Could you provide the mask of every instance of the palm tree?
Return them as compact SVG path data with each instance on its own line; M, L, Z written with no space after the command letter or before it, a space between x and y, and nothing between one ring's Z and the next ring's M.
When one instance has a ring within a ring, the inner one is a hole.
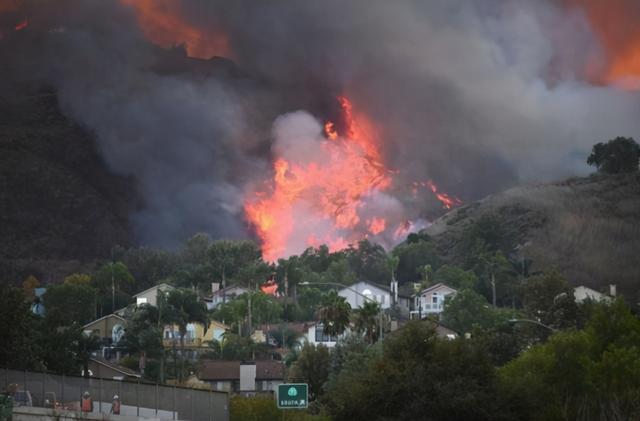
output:
M203 326L205 334L208 328L210 320L206 305L198 300L197 294L193 291L186 289L173 289L168 294L166 300L166 319L178 326L181 349L184 350L184 338L187 332L187 325L191 323L197 323ZM181 372L184 368L184 360L183 358Z
M342 334L346 329L349 323L351 308L345 297L340 296L335 290L331 290L322 296L321 305L318 309L317 314L320 321L324 326L324 332L328 335L332 336Z
M365 333L368 341L371 345L377 338L377 333L379 326L379 317L380 307L377 302L367 301L363 305L356 313L354 319L355 330L360 333Z

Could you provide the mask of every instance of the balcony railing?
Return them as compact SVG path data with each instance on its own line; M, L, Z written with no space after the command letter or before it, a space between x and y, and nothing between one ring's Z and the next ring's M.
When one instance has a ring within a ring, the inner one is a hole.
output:
M183 343L185 347L202 347L202 340L199 338L189 338L185 337ZM180 337L176 338L164 338L163 343L164 347L181 347Z

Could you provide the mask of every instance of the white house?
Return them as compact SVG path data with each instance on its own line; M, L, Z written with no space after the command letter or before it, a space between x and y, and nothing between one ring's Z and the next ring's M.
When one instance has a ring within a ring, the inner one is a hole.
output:
M241 286L236 285L232 285L225 288L215 290L210 298L204 299L208 309L211 310L217 308L221 304L231 301L237 297L243 294L248 292L248 289Z
M329 348L334 348L339 338L345 334L338 336L331 336L324 333L324 326L320 323L311 323L308 327L304 336L306 341L311 344L316 345L323 345Z
M387 309L393 306L393 301L395 293L392 293L392 289L384 286L365 281L361 281L346 288L339 290L338 294L346 299L352 309L356 309L362 306L368 299L364 298L363 296L367 297L379 303L382 309ZM409 308L410 297L409 297L401 293L397 295L398 304L399 306Z
M157 306L158 291L167 292L175 288L174 287L165 283L162 283L141 292L133 296L136 301L136 305L147 304Z
M608 295L597 291L585 286L579 286L574 289L574 297L576 302L580 303L585 301L588 299L598 302L603 301L607 301L611 300L611 297L616 295L616 285L610 285L610 294Z
M411 313L413 317L419 317L424 318L431 314L440 314L444 309L444 303L447 296L457 293L456 290L442 283L438 283L425 289L414 296L414 307Z

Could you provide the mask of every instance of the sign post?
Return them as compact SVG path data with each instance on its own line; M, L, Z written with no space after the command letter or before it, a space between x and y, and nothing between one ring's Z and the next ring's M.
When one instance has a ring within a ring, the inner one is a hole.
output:
M278 384L277 395L277 405L279 409L304 409L308 408L308 384L304 384L300 383L296 384L292 383Z

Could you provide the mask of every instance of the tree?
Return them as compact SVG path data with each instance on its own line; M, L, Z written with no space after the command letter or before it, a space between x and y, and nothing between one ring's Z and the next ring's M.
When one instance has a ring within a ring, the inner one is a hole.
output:
M127 311L125 317L127 321L127 325L123 339L123 344L132 352L140 352L140 358L144 360L146 367L147 357L160 359L160 372L158 377L161 382L164 380L164 349L162 339L163 335L164 323L161 310L164 305L164 299L161 299L158 307L145 303Z
M288 376L290 381L308 383L309 387L309 400L316 399L322 392L322 388L328 377L329 373L330 354L328 348L323 345L315 345L305 342L300 352L297 360L292 366Z
M164 309L167 321L178 326L180 338L181 349L184 349L184 338L187 332L187 325L191 323L197 323L203 326L205 334L209 325L209 315L205 304L199 301L196 293L190 290L177 288L169 291L166 298L166 306ZM182 369L179 377L181 380L181 375L184 370L184 358L182 361Z
M519 401L531 420L578 419L636 419L640 414L640 322L621 299L611 304L598 304L595 309L585 329L559 332L551 336L548 341L532 348L499 370L505 392Z
M377 283L388 284L387 255L383 247L366 239L358 242L357 248L349 247L346 252L347 259L351 269L355 274L357 280L365 280Z
M240 241L220 240L212 243L208 251L208 260L213 273L214 278L219 279L222 283L222 287L226 286L228 281L234 280L243 267L262 260L260 249L255 242L246 240Z
M451 298L447 297L442 315L442 319L447 325L456 330L463 333L471 332L476 328L487 329L492 328L514 317L516 311L492 307L483 296L471 290L460 290Z
M401 244L393 250L393 255L398 258L398 264L396 270L396 275L399 282L414 282L423 278L421 271L427 264L434 269L440 268L441 260L437 253L434 243L429 240L418 240Z
M300 309L300 319L304 321L312 320L315 314L318 307L320 306L322 298L322 293L319 289L312 287L306 287L298 291L298 301L297 303Z
M554 305L562 294L567 294L573 300L573 292L568 283L558 272L549 272L538 276L529 277L523 287L523 301L525 313L531 317L545 324L549 324L553 323L553 313Z
M40 283L38 279L33 275L29 275L23 282L22 286L24 293L26 299L33 300L35 297L35 291L34 293L35 288L39 287Z
M443 283L457 290L468 289L474 289L478 281L476 275L471 271L466 271L456 266L444 265L435 272L432 284Z
M355 330L360 333L364 333L369 343L372 344L377 339L380 323L380 307L378 303L367 300L355 313L354 322Z
M52 326L56 327L73 325L73 323L77 323L81 326L94 319L96 315L95 302L96 304L96 292L94 288L83 285L76 285L68 284L53 285L48 288L43 297L47 322Z
M36 326L36 321L34 316L30 310L23 291L3 283L0 288L0 334L3 344L0 348L0 361L2 366L20 369L25 369L32 368L37 365L38 358L37 353L38 344L34 337L33 332Z
M100 314L107 314L127 305L129 300L129 296L123 292L126 290L131 290L134 284L134 279L125 264L121 262L110 262L101 266L94 276L93 285L98 292L98 305L100 309Z
M318 318L323 325L325 333L332 336L342 334L346 329L349 324L351 309L349 304L344 297L340 296L335 290L331 290L322 296L321 305L317 311Z
M374 352L376 347L343 365L339 373L327 383L327 391L324 397L333 419L375 420L404 419L461 420L466 419L482 420L511 419L510 408L503 404L498 393L498 384L495 370L483 349L474 342L463 339L451 340L440 340L428 324L413 320L386 338L381 355ZM358 368L352 369L351 364ZM358 364L357 359L363 362Z
M617 137L605 143L598 143L593 146L592 151L587 160L588 164L596 167L598 171L607 174L614 174L634 172L638 170L640 159L640 146L633 138Z
M64 283L67 284L76 285L91 286L91 282L92 280L91 276L87 274L75 273L64 278Z

